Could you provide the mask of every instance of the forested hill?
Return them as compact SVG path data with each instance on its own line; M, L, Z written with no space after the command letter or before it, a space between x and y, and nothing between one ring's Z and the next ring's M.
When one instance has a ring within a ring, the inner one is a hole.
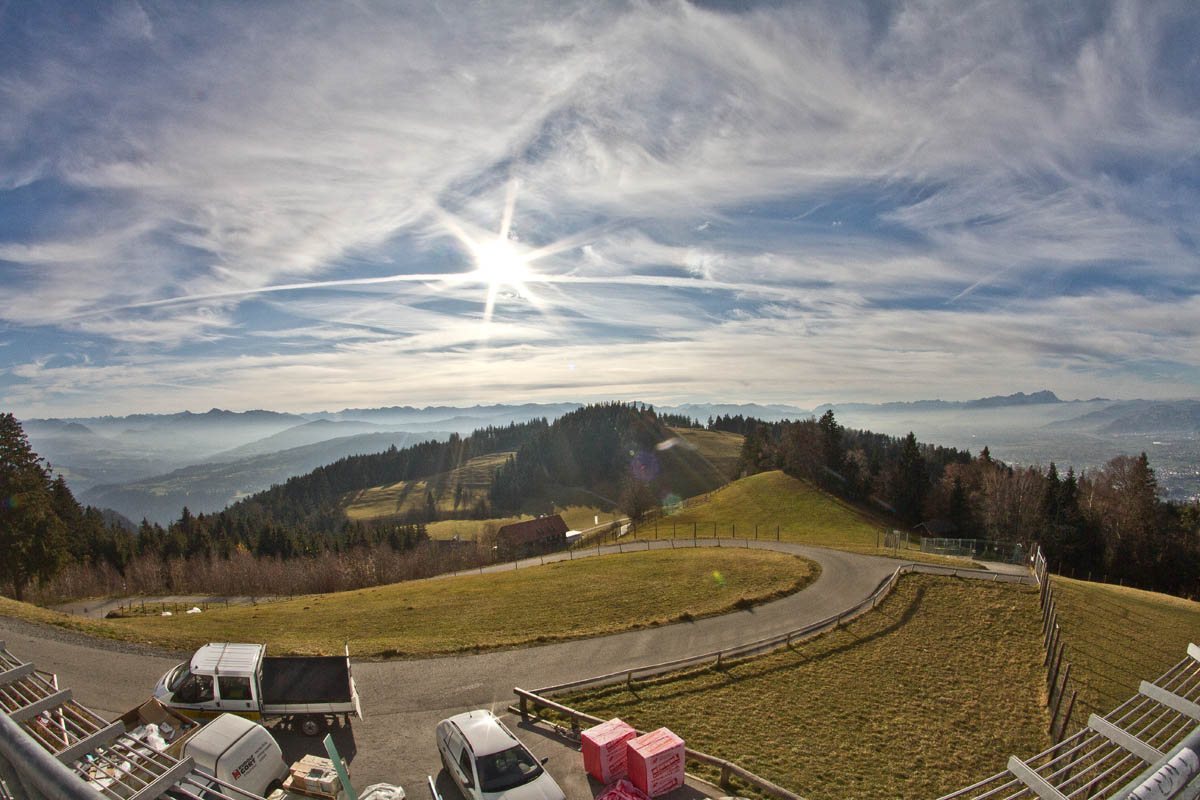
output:
M483 519L497 512L516 513L532 500L560 487L587 489L635 514L671 495L682 498L715 489L730 479L680 441L663 423L677 420L669 416L660 418L651 407L613 403L587 406L562 416L551 424L544 419L479 430L466 437L453 436L446 442L431 441L378 454L347 457L231 505L221 516L257 527L265 523L323 535L339 533L347 521L342 504L348 494L370 488L420 479L455 469L475 457L514 450L517 454L497 470L487 501L461 510L460 515Z
M488 499L497 510L517 510L526 498L538 496L555 487L579 487L612 500L634 517L672 497L682 498L710 491L730 480L675 436L663 423L686 421L669 416L660 418L651 407L614 403L589 406L561 417L550 426L535 433L495 475Z
M464 438L454 433L447 442L430 441L401 449L394 446L382 453L347 457L244 499L231 506L223 513L233 519L260 523L264 521L295 528L326 532L338 531L346 521L341 505L342 498L349 492L419 478L452 469L477 456L518 449L522 444L549 427L546 419L498 427L488 426Z

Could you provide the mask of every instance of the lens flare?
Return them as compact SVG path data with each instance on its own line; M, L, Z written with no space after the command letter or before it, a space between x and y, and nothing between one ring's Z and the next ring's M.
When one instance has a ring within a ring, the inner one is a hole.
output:
M659 475L661 471L661 466L656 456L652 452L644 451L635 455L630 464L630 471L633 477L645 482L651 481Z

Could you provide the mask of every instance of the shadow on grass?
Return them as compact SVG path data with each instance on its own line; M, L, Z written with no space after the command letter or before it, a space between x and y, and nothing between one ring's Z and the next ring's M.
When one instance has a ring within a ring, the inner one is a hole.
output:
M926 592L926 587L919 586L898 617L888 625L863 636L857 636L844 628L839 629L854 640L805 658L797 649L799 645L812 643L832 634L832 630L822 634L816 639L787 646L788 650L800 659L769 667L751 667L742 674L730 674L730 668L736 666L744 667L750 665L750 661L735 662L731 665L711 666L675 677L643 682L640 687L644 690L660 687L676 681L702 677L707 675L724 676L724 685L734 685L750 679L755 679L790 670L803 665L819 663L895 632L911 621L919 611ZM616 687L608 694L604 690L587 696L585 700L598 700L602 698L612 701L611 707L629 706L640 702L644 699L636 685ZM693 688L680 688L672 692L653 694L654 701L664 701L709 692L714 688L712 684L706 682ZM633 701L616 701L616 692L624 692L632 696ZM567 705L575 705L568 700Z

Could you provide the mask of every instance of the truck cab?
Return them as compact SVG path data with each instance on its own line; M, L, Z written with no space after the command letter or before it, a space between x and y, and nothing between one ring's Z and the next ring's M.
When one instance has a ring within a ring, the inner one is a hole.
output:
M190 661L179 664L162 678L154 692L155 698L192 716L208 718L227 712L254 719L261 718L261 701L259 695L263 646L256 644L219 643L205 645L197 650Z
M351 668L347 644L344 655L267 657L264 645L244 643L211 643L198 648L189 661L176 666L159 680L153 696L167 706L181 711L189 716L206 719L228 712L259 721L280 718L306 735L314 736L340 720L348 725L352 716L361 718L362 712Z

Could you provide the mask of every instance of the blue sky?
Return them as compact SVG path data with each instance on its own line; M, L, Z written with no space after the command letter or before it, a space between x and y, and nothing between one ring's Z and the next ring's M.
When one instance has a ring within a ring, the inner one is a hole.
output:
M622 399L794 403L972 397L1049 388L1066 398L1200 396L1200 15L1192 2L1094 2L552 3L0 3L0 408L28 417L220 408L297 410L403 404Z

